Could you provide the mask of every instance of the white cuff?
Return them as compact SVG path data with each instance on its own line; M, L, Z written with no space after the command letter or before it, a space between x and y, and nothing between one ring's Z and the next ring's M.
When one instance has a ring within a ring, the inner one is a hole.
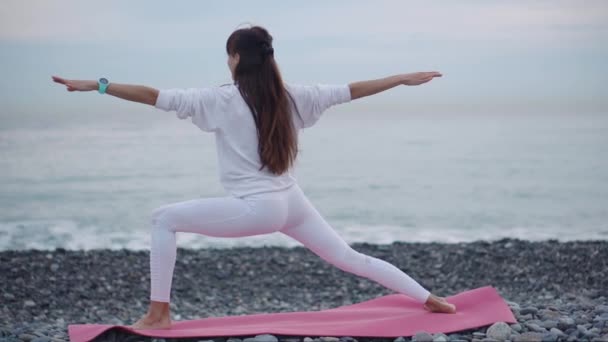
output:
M171 101L173 94L170 90L166 89L161 89L163 90L159 90L158 96L155 105L156 108L161 109L167 111L171 110Z
M339 88L338 97L338 104L349 102L352 100L351 97L351 93L350 88L348 84L345 85Z

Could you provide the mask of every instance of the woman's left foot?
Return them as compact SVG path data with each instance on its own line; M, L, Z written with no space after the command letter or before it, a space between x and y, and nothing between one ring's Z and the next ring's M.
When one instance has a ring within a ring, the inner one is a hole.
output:
M167 318L156 319L152 318L147 315L145 315L136 322L128 327L135 329L141 330L156 329L171 329L171 322L170 318L166 317Z

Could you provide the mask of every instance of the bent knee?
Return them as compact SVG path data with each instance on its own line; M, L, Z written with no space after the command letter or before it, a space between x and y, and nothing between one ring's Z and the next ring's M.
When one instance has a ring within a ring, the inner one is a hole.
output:
M152 225L152 227L165 226L166 226L166 224L170 219L170 209L169 211L170 205L166 205L157 208L152 211L150 218Z

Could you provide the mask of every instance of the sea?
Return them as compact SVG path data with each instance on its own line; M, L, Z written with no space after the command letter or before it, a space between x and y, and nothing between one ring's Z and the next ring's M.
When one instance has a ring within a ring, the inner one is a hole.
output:
M311 202L333 228L349 243L389 244L396 241L454 243L481 240L491 241L507 237L534 241L554 239L560 241L608 239L608 114L565 113L509 114L476 113L470 114L344 113L325 113L314 126L300 132L300 150L295 173L298 183ZM150 241L150 220L152 211L162 205L195 198L229 196L219 183L214 134L201 131L188 120L181 120L165 112L148 117L142 115L123 120L46 120L44 125L1 125L0 134L0 250L113 249L148 250ZM280 233L237 238L217 238L190 233L177 233L178 246L185 248L227 248L239 246L299 246L298 242Z

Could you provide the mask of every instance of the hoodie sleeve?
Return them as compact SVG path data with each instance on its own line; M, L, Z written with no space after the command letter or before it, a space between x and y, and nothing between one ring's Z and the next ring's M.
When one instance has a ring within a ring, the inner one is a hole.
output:
M349 85L334 85L318 84L316 85L288 85L287 89L294 99L297 114L299 114L300 128L306 128L315 124L319 119L324 111L332 106L352 101Z
M209 132L213 132L217 130L217 110L220 97L216 88L189 88L183 89L174 88L158 90L159 92L155 107L167 111L175 111L178 118L183 119L191 118L192 123L204 131Z

